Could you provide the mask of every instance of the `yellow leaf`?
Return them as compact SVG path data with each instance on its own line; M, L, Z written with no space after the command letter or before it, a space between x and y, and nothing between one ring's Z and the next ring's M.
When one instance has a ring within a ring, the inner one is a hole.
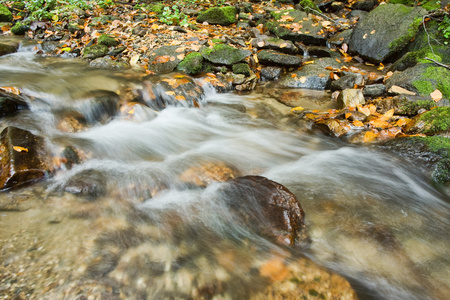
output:
M388 111L384 114L383 113L383 118L385 118L387 120L391 118L394 114L394 110L395 112L394 108Z
M377 134L376 134L371 131L367 131L364 135L363 140L363 142L371 142L375 140L377 136Z
M28 152L28 149L20 146L13 146L13 149L18 152Z
M305 117L309 119L313 119L312 120L316 118L317 116L313 114L309 113L304 115L306 116Z
M358 111L362 113L367 116L371 115L370 114L370 109L366 107L363 107L360 105L357 106Z
M360 120L356 120L351 123L355 126L359 127L363 127L364 126L363 122L359 121Z
M346 113L345 116L346 120L347 119L353 114L351 113Z
M159 26L157 24L153 24L151 27L152 30L157 30Z
M52 20L55 22L59 21L58 20L58 15L56 14L52 16Z
M299 80L301 83L305 83L307 79L305 76L301 76L299 79Z
M167 91L165 92L168 96L169 95L175 96L175 92L173 91Z
M304 65L313 64L314 64L314 61L307 61L303 63Z
M69 47L65 47L60 50L62 51L67 52L71 51L71 48Z
M288 44L286 43L282 43L281 45L280 43L280 48L284 48L288 46Z
M0 89L16 95L19 95L20 93L20 91L15 87L0 87Z
M377 31L375 30L373 30L369 33L372 35Z
M299 113L305 110L303 107L299 106L293 108L289 111L292 113Z
M180 95L175 96L175 99L181 101L182 100L186 100L184 96Z
M437 89L431 93L430 94L431 98L436 102L440 101L441 100L443 96L440 90Z
M379 70L383 70L384 69L384 65L381 63L380 63L378 68L376 69Z
M411 121L411 119L407 118L401 118L403 119L399 119L396 123L395 126L399 126L401 127L405 125Z

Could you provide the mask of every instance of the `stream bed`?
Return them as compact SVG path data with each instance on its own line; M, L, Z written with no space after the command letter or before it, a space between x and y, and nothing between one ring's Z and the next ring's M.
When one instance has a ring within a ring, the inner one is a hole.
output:
M44 137L56 157L64 148L71 147L84 154L80 163L58 169L48 178L35 185L0 193L0 299L303 299L360 299L446 299L450 293L450 196L435 188L416 166L374 146L355 146L310 130L304 124L292 123L285 116L290 110L270 97L263 87L251 94L217 93L207 86L200 107L170 106L160 111L141 106L107 120L96 118L86 93L100 90L118 93L142 86L140 75L127 71L89 70L84 61L40 56L24 46L17 53L0 57L0 86L15 87L30 97L29 110L1 120L1 128L15 126ZM225 183L204 178L195 171L212 168L226 177L259 175L284 185L296 196L304 211L308 241L293 248L284 246L243 223L230 208L230 202L250 211L255 208L220 193ZM97 121L82 130L69 133L62 124L61 116L74 111ZM323 102L307 96L305 108L318 109ZM94 188L76 192L79 181ZM350 281L356 297L344 279ZM323 106L332 105L324 100Z

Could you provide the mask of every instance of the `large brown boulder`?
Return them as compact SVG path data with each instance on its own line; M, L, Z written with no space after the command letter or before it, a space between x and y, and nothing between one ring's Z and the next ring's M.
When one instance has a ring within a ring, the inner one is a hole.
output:
M0 189L6 189L21 186L25 184L33 182L43 178L51 171L50 157L47 153L43 137L35 136L30 132L13 126L9 126L3 130L0 136L0 160L1 164L0 179Z

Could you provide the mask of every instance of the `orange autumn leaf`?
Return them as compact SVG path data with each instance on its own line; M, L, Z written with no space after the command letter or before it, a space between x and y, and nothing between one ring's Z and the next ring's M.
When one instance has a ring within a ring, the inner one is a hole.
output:
M400 126L400 127L404 126L412 120L408 118L401 118L403 119L399 119L396 123L395 126Z
M28 152L28 149L20 146L13 146L13 149L18 152Z
M430 94L431 98L436 102L440 101L441 100L443 96L440 90L437 89L431 93Z
M286 278L289 274L289 270L286 265L285 265L281 259L273 259L264 263L261 267L259 271L261 275L262 276L268 278L273 281L281 281Z
M369 104L368 107L371 114L375 114L376 112L376 106L372 104Z
M372 132L372 131L368 131L364 134L363 141L365 143L374 141L377 137L378 135Z
M19 95L20 93L20 91L15 87L0 87L0 89L16 95Z
M176 97L175 95L175 99L179 101L186 100L186 98L185 97L181 95L177 95Z
M314 61L307 61L303 63L304 65L313 64L314 64Z
M296 73L292 73L291 76L293 78L297 77L297 74Z
M346 113L345 116L346 120L347 119L353 114L351 113Z
M321 73L317 76L320 78L326 77L327 75L323 73Z
M376 119L369 122L369 124L373 126L374 127L383 129L387 128L391 126L388 122L385 121L383 117Z
M312 120L316 118L316 115L310 113L306 113L308 114L305 114L305 117L309 119L313 119Z
M352 122L353 125L359 127L364 127L364 123L362 121L356 120Z
M358 111L362 113L367 116L368 116L372 113L370 113L370 109L369 108L365 106L363 107L360 105L357 106Z
M166 55L164 56L159 56L155 57L154 61L153 62L154 64L159 63L165 63L169 62L169 61L171 57Z
M395 109L394 111L394 107L393 109L391 109L384 114L382 115L384 116L381 116L387 120L393 117Z

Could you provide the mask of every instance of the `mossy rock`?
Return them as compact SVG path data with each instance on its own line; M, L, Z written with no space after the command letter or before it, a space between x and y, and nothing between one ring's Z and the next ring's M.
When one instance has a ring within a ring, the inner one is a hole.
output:
M236 16L237 12L236 8L232 6L225 7L215 7L211 8L206 11L199 14L197 18L197 22L201 23L206 22L213 25L218 25L227 26L233 24L237 22Z
M15 35L24 35L30 28L29 26L24 24L20 22L18 22L11 28L11 32Z
M232 69L233 73L238 74L242 74L246 76L250 76L251 72L249 65L246 63L237 63L232 66Z
M443 94L443 98L450 99L450 77L450 70L443 67L438 67L433 64L427 64L419 63L419 64L402 72L396 72L387 80L386 85L388 89L395 85L400 86L410 91L415 92L420 95L431 99L430 94L437 89Z
M450 185L450 139L446 137L440 136L416 137L404 137L391 140L381 145L382 148L388 149L401 156L406 158L411 161L416 165L423 166L432 180L440 184Z
M436 106L436 102L432 100L422 100L412 101L405 96L399 96L395 97L395 105L396 103L395 112L397 114L404 115L413 116L417 115L419 111L424 109L426 110L430 110Z
M12 45L0 43L0 56L16 52L18 48L18 45Z
M435 0L423 0L425 1L420 1L420 5L425 9L430 11L431 10L439 9L440 8L440 4ZM418 4L418 1L412 0L389 0L388 2L392 4L401 4L410 6L414 6Z
M314 1L310 0L300 0L298 4L302 9L303 10L307 12L315 12L311 10L314 10L318 12L322 12L321 11L318 7Z
M425 59L427 57L445 64L450 64L450 47L445 45L446 39L439 28L440 22L436 20L431 21L426 23L426 31L422 24L416 37L412 43L410 43L407 49L408 52L405 54L391 66L389 70L394 71L402 71L407 68L415 66L418 63L427 63L432 64L432 61Z
M406 129L407 133L420 133L428 135L433 135L437 134L450 136L450 106L444 107L437 107L418 116L414 120Z
M204 70L204 60L202 56L199 52L191 52L178 64L177 69L179 71L184 72L189 75L196 75L200 74L205 71Z
M307 13L294 9L290 9L292 10L273 11L270 13L272 17L276 20L278 20L282 19L283 16L288 16L292 18L293 18L293 22L296 22L303 21L303 19L308 17Z
M147 10L151 11L149 12L154 12L158 14L161 14L163 11L165 6L163 5L165 4L159 3L155 3L157 4L149 5L147 6Z
M101 44L97 44L97 45L90 46L85 48L83 52L83 58L86 59L94 59L96 58L105 56L108 52L109 50L107 46Z
M399 4L388 4L384 5L380 5L369 13L364 19L360 21L354 29L349 44L349 48L351 52L356 53L366 59L376 63L392 60L402 53L413 38L417 35L422 18L427 12L427 11L419 7L410 7Z
M282 26L276 21L272 22L268 22L264 25L270 32L276 36L281 39L301 42L307 45L325 46L327 41L323 33L323 29L321 24L316 22L310 18L307 20L301 21L302 28L302 32L295 32Z
M240 50L224 44L216 44L212 49L206 48L202 48L200 52L203 57L207 60L215 64L220 64L230 66L236 63L240 62L251 55L251 52L248 50Z
M13 20L13 16L8 7L2 4L0 4L0 22L11 22Z
M103 45L104 45L108 47L113 47L119 45L120 43L117 39L112 36L111 36L107 34L102 34L99 38L98 36L97 43Z

